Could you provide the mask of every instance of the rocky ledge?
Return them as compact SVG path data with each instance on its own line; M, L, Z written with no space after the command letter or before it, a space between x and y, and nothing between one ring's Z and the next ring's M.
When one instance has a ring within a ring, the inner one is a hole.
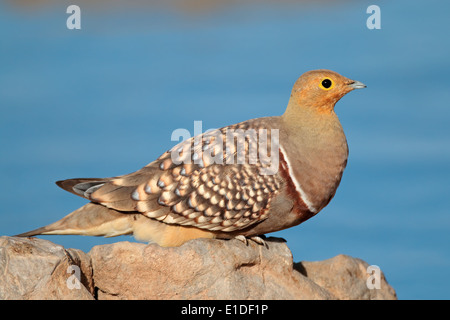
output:
M76 249L67 249L50 241L34 238L4 237L0 238L0 299L185 299L363 299L397 299L395 291L386 281L384 275L380 273L379 290L367 285L367 280L370 276L367 272L368 263L343 254L324 261L294 263L290 250L282 240L275 238L267 238L268 249L251 241L247 245L237 240L228 241L204 239L190 241L180 247L164 248L157 245L126 242L95 246L88 254Z

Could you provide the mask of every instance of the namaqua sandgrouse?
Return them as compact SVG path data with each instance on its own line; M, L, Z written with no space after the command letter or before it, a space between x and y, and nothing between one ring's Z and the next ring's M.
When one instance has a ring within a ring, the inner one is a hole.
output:
M345 135L334 109L335 105L344 95L353 90L366 87L361 82L355 81L328 70L315 70L304 73L295 83L285 113L281 116L254 119L205 133L183 141L143 168L131 174L109 178L70 179L56 182L59 187L91 201L87 204L58 221L47 226L19 235L24 236L59 234L69 234L111 237L132 234L138 240L158 243L162 246L178 246L191 239L201 238L239 239L246 242L247 237L264 244L260 236L297 225L315 215L329 203L336 191L347 163L348 149Z

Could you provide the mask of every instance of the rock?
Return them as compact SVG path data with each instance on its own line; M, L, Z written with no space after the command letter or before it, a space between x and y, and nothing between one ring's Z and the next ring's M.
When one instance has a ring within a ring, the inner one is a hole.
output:
M88 254L76 249L66 249L49 241L31 238L0 237L0 299L186 299L389 299L396 299L395 292L387 283L382 275L382 289L368 289L366 285L366 269L368 264L361 260L343 255L320 262L302 262L294 264L290 250L285 243L275 238L267 238L269 249L250 241L248 245L236 240L229 241L206 239L201 239L190 241L180 247L163 248L155 244L148 245L139 243L121 242L93 247ZM69 268L78 268L79 275L73 273ZM76 275L81 280L76 282Z
M0 300L9 299L24 299L28 300L39 299L93 299L93 291L92 272L89 268L89 258L84 252L74 249L65 250L63 247L46 240L32 238L0 237ZM70 266L70 270L78 268L83 275L81 282L74 286L66 282L72 280L71 275L68 271Z
M94 274L94 282L98 290L98 299L291 299L332 299L332 295L298 272L293 271L292 255L285 243L273 241L269 242L269 249L251 242L248 246L237 240L226 241L205 239L191 241L180 247L163 248L155 244L148 245L124 242L94 247L90 253Z
M367 272L369 264L360 259L341 254L335 257L323 261L311 262L300 262L295 264L295 269L335 296L337 298L343 300L396 300L397 298L395 291L387 282L383 273L380 273L380 289L369 289L367 285L367 279L371 276Z

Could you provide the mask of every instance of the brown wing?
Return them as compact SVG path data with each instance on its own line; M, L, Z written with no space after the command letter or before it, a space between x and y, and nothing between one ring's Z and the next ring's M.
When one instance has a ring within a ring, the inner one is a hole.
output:
M239 124L204 134L182 142L142 169L134 173L118 177L105 181L84 182L88 189L82 194L90 200L120 211L138 211L149 217L171 224L190 226L211 230L230 231L241 229L265 219L270 201L282 185L279 175L263 175L260 170L264 167L251 151L257 145L252 142L257 137L251 134L244 141L243 150L238 150L238 140L233 139L233 144L226 144L226 130L239 128Z

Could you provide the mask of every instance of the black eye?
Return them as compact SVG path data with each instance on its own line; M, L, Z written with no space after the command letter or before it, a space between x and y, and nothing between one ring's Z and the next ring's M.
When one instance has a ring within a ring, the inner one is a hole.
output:
M324 79L321 84L322 84L323 87L327 89L331 87L332 85L332 81L329 79Z

